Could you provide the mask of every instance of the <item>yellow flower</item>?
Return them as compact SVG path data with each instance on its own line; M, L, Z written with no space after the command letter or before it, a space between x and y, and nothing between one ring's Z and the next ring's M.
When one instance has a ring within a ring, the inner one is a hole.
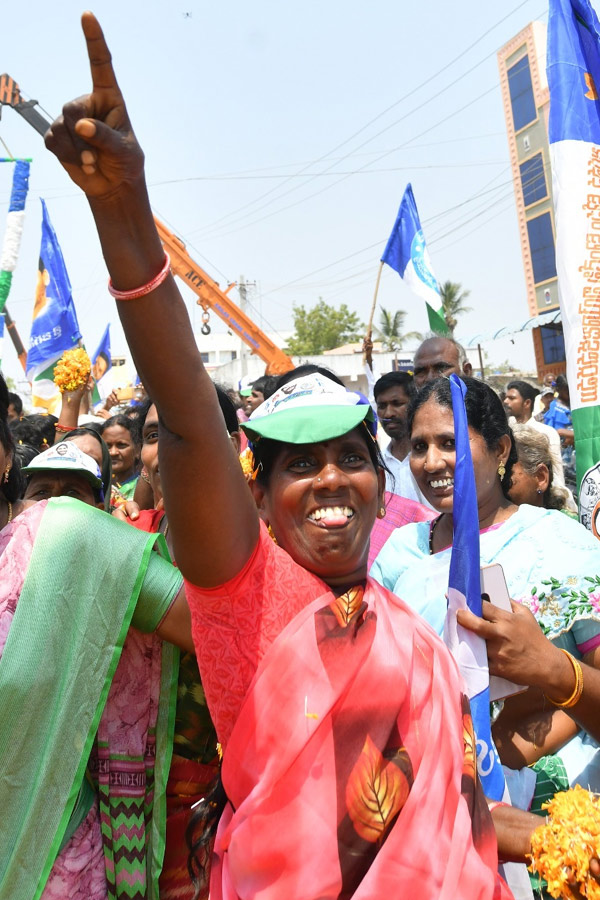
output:
M76 348L71 350L66 351L56 365L54 372L54 381L61 393L74 391L82 387L87 383L91 370L91 361L86 351L82 348Z
M239 460L242 468L243 473L247 481L251 481L255 479L258 471L255 467L254 455L248 446L239 456Z
M597 797L577 785L574 789L556 794L543 808L548 810L548 823L537 827L532 836L531 864L530 869L546 879L550 895L555 898L571 898L575 896L568 883L569 877L574 878L581 894L590 900L600 900L600 885L589 873L590 858L600 856L600 803Z

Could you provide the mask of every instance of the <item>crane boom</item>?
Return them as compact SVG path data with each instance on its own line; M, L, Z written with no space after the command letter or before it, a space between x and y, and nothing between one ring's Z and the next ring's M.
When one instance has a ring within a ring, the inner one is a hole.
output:
M156 226L163 245L171 257L171 266L173 273L180 277L198 296L197 302L207 313L210 308L227 324L229 329L239 336L267 365L267 374L281 374L293 368L293 362L228 296L219 286L188 254L184 243L171 232L159 219L155 217Z
M188 254L184 243L165 226L156 216L155 221L163 245L171 257L172 272L183 280L198 295L197 303L203 308L205 315L211 309L225 322L230 330L236 334L250 347L251 351L265 361L267 374L281 374L293 368L293 362L228 296L219 286ZM23 101L18 84L6 73L0 76L0 113L2 105L10 106L24 118L39 134L44 135L51 124L36 108L37 100Z

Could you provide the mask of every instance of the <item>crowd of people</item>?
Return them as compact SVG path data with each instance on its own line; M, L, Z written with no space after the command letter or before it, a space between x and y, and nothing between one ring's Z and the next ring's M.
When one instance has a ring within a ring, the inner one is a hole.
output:
M214 384L203 366L186 311L155 228L144 179L143 163L99 24L88 12L82 17L92 73L92 93L67 104L45 140L90 204L110 276L110 286L147 397L132 407L112 406L98 422L80 414L85 388L64 395L60 416L28 415L0 376L0 829L0 898L188 898L286 900L397 897L508 900L532 895L525 867L545 800L576 784L600 792L600 544L575 518L573 440L566 380L560 374L540 391L524 380L509 381L502 397L473 374L464 350L452 339L433 335L420 343L411 372L391 372L373 380L372 398L346 388L335 372L309 365L243 385L239 393ZM444 643L457 459L450 375L462 379L475 481L482 565L501 564L512 601L511 611L484 602L482 618L461 609L457 623L486 641L490 675L518 683L522 690L491 707L492 733L508 786L502 802L485 797L478 769L478 748L461 671ZM591 877L600 880L598 852L587 848ZM532 874L537 892L546 886Z

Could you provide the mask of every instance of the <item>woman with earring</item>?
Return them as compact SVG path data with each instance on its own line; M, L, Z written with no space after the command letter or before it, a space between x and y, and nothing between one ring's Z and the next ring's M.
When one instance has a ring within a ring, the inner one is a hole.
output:
M128 500L132 499L139 476L140 466L140 448L133 436L131 419L124 415L117 415L105 421L102 430L102 436L108 448L111 460L113 483L122 497Z
M547 436L531 428L526 424L515 424L512 428L516 445L518 460L512 468L509 497L517 506L524 503L534 506L559 510L572 518L579 518L569 507L569 490L554 480L553 460Z
M487 641L490 672L528 687L525 692L506 699L492 730L502 764L516 770L531 766L525 781L530 785L522 806L534 812L555 792L576 784L600 790L600 721L597 714L600 690L600 545L589 531L556 510L525 504L518 506L511 500L514 469L518 465L517 448L501 402L489 385L465 377L467 388L465 401L478 502L481 565L501 564L513 604L511 613L485 602L482 620L465 611L458 614L460 624L480 634ZM411 436L411 469L422 492L440 514L433 521L406 525L388 538L370 573L422 615L439 634L443 633L453 530L454 473L456 461L452 404L448 378L440 378L423 388L411 405L407 422Z
M367 578L369 536L383 501L384 477L377 452L373 413L360 396L317 374L286 385L256 409L245 427L255 455L250 490L228 437L213 386L203 366L185 309L154 226L143 174L143 154L133 134L100 27L89 11L82 18L92 73L92 93L64 107L64 117L54 123L45 141L90 200L132 356L159 413L160 475L175 557L185 580L203 686L222 750L221 801L204 797L205 814L218 822L210 879L211 898L277 900L384 897L405 893L429 899L497 900L512 896L497 874L495 838L476 777L472 730L454 663L435 635L404 605ZM184 484L181 472L195 472Z

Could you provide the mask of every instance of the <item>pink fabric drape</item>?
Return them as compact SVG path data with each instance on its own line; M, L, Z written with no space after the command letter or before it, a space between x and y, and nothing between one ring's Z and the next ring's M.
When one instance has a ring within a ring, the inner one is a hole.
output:
M314 601L289 623L261 660L224 754L222 777L230 802L219 825L211 878L211 900L322 900L396 897L506 900L512 896L497 874L497 852L493 826L475 774L473 731L457 668L436 635L406 605L369 579L365 593L359 588L331 602L331 595Z

